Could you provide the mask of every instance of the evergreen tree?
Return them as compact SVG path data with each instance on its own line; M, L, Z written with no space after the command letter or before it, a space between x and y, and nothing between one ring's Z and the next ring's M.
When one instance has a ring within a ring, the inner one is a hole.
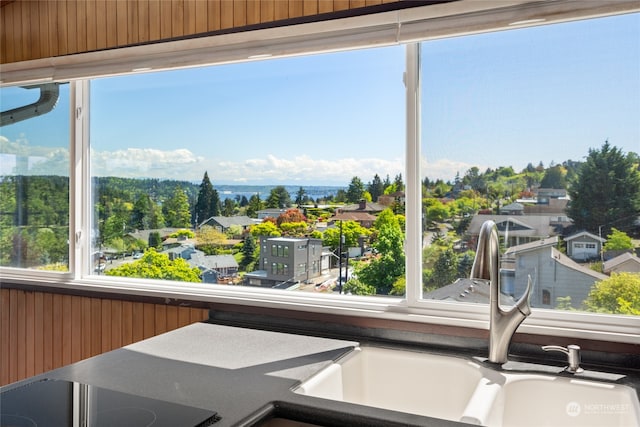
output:
M166 224L169 227L177 228L190 227L191 223L191 218L189 202L186 194L180 186L176 186L172 196L164 203L163 207Z
M256 194L252 195L248 201L246 212L247 216L252 218L256 218L258 211L263 210L263 203L260 198L260 196L257 192Z
M602 225L607 229L614 225L623 232L631 229L633 222L640 214L640 172L633 163L633 157L623 154L618 148L610 146L607 140L600 150L590 149L586 162L579 168L576 181L572 183L568 191L571 201L568 207L567 212L578 229L585 229L593 233L597 232Z
M384 185L381 179L376 173L371 183L368 184L367 189L371 196L371 201L377 202L379 196L384 194Z
M148 194L141 194L137 199L134 205L131 220L131 226L135 229L140 230L144 230L149 229L149 222L151 210L151 206L152 202Z
M242 255L241 266L244 270L255 261L255 254L257 245L254 237L249 233L244 239L241 251Z
M365 190L363 183L359 177L356 176L352 178L347 190L346 195L347 202L352 203L357 203L363 198Z
M398 191L404 191L405 187L402 176L402 174L397 174L394 179L394 184L397 192Z
M151 201L150 208L148 224L150 229L159 229L165 227L165 222L161 207L157 204Z
M284 186L277 186L270 190L270 194L266 201L266 207L275 209L282 208L290 207L292 203L290 195Z
M455 252L451 249L447 247L440 255L436 261L433 269L432 282L436 287L442 287L454 283L459 278L458 274L458 260Z
M299 187L298 191L297 192L295 202L298 206L303 204L304 202L305 204L305 199L308 199L306 192L303 187Z
M234 215L235 211L236 205L233 199L229 198L227 198L224 200L222 212L223 216L225 216L229 217Z
M212 217L220 215L221 209L219 196L217 190L214 189L207 172L205 172L198 194L195 209L195 218L197 223L196 225L200 224Z
M162 240L159 232L150 232L148 240L148 244L149 248L160 249L161 249L162 244Z

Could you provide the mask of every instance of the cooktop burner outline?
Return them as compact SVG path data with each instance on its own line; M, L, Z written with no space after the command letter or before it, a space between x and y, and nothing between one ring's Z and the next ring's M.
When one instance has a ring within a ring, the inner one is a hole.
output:
M0 409L0 427L66 426L73 427L110 427L116 425L120 427L202 427L212 425L221 419L215 411L190 406L171 402L112 390L92 385L62 380L44 379L2 392L0 398L2 402Z

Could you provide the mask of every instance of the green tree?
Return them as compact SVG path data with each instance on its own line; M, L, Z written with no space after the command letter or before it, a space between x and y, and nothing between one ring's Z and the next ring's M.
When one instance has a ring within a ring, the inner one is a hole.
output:
M288 236L300 237L305 236L309 228L306 222L301 221L299 222L285 222L281 224L279 228L281 229L283 235Z
M371 234L370 230L361 226L357 221L342 221L342 234L344 237L344 247L355 247L359 246L359 240L362 235L367 237ZM339 247L341 233L339 223L334 226L326 229L323 234L323 245L330 247L333 251Z
M607 236L607 240L604 246L604 251L620 250L624 250L633 249L634 247L631 237L622 231L621 231L613 227L611 233Z
M459 268L457 256L453 250L448 248L441 252L435 263L432 273L431 280L431 285L438 287L446 286L455 282L460 277L458 269Z
M200 272L198 268L190 267L187 261L181 258L171 261L167 255L158 253L153 249L149 249L145 253L142 258L133 262L124 264L120 266L106 271L106 275L114 276L140 278L144 278L190 282L201 282L200 276Z
M376 288L373 286L364 283L356 278L351 278L344 284L343 289L343 293L347 294L356 295L376 295Z
M281 236L282 233L274 223L270 221L263 221L262 223L251 226L250 230L251 234L255 237L263 236L267 236L276 237Z
M377 202L379 196L384 195L384 185L379 175L376 173L373 179L367 186L367 191L370 193L372 201Z
M193 231L186 229L180 229L182 230L178 230L170 235L170 237L178 239L178 238L183 237L187 239L191 239L195 237L195 233Z
M426 216L428 222L442 222L451 216L449 207L443 203L439 199L433 198L428 198L424 200Z
M256 256L256 251L257 247L255 238L249 233L244 239L241 251L242 257L240 265L243 269L247 270L247 267L253 264L255 260Z
M206 225L203 226L197 231L196 236L198 243L198 247L206 253L209 254L213 254L218 252L219 247L223 245L227 240L226 235L218 230L211 226Z
M234 215L236 207L236 204L234 200L230 198L226 198L224 201L222 208L222 215L228 217L230 217Z
M248 217L255 218L258 216L258 212L263 209L263 203L261 199L259 194L254 194L249 198L247 205L246 213Z
M195 214L196 224L200 224L212 217L220 215L221 210L220 199L217 190L214 189L206 171L200 186L195 207Z
M141 230L145 230L150 229L150 222L151 206L152 202L148 194L141 194L136 200L134 206L131 220L131 224L134 229Z
M118 214L108 217L103 227L102 238L104 243L112 241L114 239L123 237L125 233L126 225L126 220L122 217Z
M575 310L572 306L571 296L565 296L563 297L557 297L556 300L556 304L555 309L558 310L564 310L566 311Z
M377 231L376 239L372 245L378 254L370 263L362 268L358 274L358 279L367 285L374 286L377 294L388 294L392 291L394 283L405 274L404 233L399 223L397 216L389 209L384 209L379 215L374 224Z
M546 170L544 175L541 181L540 186L543 188L564 189L567 185L565 177L566 175L566 170L560 165L556 165Z
M159 229L165 227L165 223L164 216L162 212L162 208L156 203L152 202L150 206L149 218L148 223L150 229Z
M277 186L270 190L270 194L266 201L266 207L275 209L288 207L292 205L292 203L290 195L284 186Z
M362 181L358 176L354 176L351 181L346 192L346 201L349 203L358 203L363 197L365 189Z
M306 202L308 199L306 192L303 187L299 187L298 192L297 190L295 202L297 206L299 206Z
M162 240L159 232L150 232L148 240L148 244L149 248L160 249L161 249L162 245Z
M276 225L280 226L285 223L289 223L293 222L297 223L302 222L306 223L307 219L304 215L300 210L295 208L291 208L280 214L276 220Z
M606 141L600 150L590 149L586 162L578 170L576 181L572 183L568 191L571 201L566 212L578 229L585 229L592 232L596 232L600 226L618 223L622 220L627 220L626 224L618 227L624 231L630 229L633 220L640 215L640 172L632 160L633 156L624 155L618 148L610 146Z
M180 186L176 186L172 195L163 205L163 209L165 218L166 226L174 228L191 227L191 216L188 196Z
M470 185L472 189L480 193L485 194L487 186L486 178L481 174L479 168L474 166L468 170L463 178L463 184Z
M587 298L584 302L584 305L588 311L603 313L623 314L632 315L640 315L640 276L636 274L623 272L625 273L612 273L610 278L597 282L592 288Z
M402 174L397 174L394 179L394 183L396 191L404 191L405 187L402 176Z

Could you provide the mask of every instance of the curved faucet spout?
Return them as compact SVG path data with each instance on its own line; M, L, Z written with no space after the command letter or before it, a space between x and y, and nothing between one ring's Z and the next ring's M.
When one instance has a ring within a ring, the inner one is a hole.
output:
M523 295L510 310L503 310L500 306L499 248L499 242L497 228L493 221L486 221L482 226L479 234L476 255L471 272L471 279L479 279L488 280L490 284L490 315L489 362L502 364L506 362L511 339L517 328L530 313L531 278L529 277L526 291Z

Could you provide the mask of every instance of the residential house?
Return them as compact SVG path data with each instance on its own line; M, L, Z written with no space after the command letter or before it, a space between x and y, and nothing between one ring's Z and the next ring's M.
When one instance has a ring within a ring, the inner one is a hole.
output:
M543 205L549 205L551 201L556 200L562 199L567 200L567 189L543 188L537 188L537 200L538 204Z
M363 199L357 204L350 204L336 209L335 215L328 219L329 225L334 224L339 221L353 221L357 222L362 226L366 228L371 228L376 218L376 215L388 207L379 203L368 202Z
M193 245L187 244L183 244L179 246L172 247L163 251L163 253L166 253L172 261L176 259L181 258L186 260L190 260L193 254L197 252Z
M575 260L585 261L599 258L602 249L606 239L600 237L586 231L583 231L564 238L566 244L568 256Z
M211 255L207 256L202 252L198 251L192 255L189 263L202 271L201 275L204 283L227 283L228 280L236 277L238 272L239 266L233 255Z
M512 203L504 206L500 208L500 214L505 215L520 216L524 214L524 208L523 204L516 202Z
M539 215L537 216L517 215L517 219L510 215L489 215L481 214L473 217L467 230L468 238L468 246L474 248L477 246L477 240L482 224L489 219L495 222L500 236L504 242L505 247L515 246L534 241L543 239L553 235L558 234L553 221L556 217Z
M203 282L208 283L220 283L222 278L233 278L237 276L239 266L233 255L207 255L203 252L194 248L193 245L184 244L179 246L168 249L162 252L167 254L171 260L181 258L187 261L190 266L200 269Z
M229 217L223 216L215 216L210 218L205 221L199 226L200 228L206 225L213 227L220 232L224 233L228 230L233 226L238 226L242 228L243 234L248 231L251 226L255 224L261 222L246 216L233 216Z
M606 274L626 272L640 274L640 258L637 256L629 252L625 252L603 263L603 272Z
M362 199L356 204L350 204L336 209L336 214L350 212L363 212L375 215L383 211L387 207L379 203L371 202Z
M535 202L524 204L524 215L556 215L560 216L563 222L569 223L570 221L565 213L569 200L565 189L552 189L538 188Z
M578 308L587 297L592 287L595 283L608 277L576 262L562 253L555 247L557 239L552 238L509 248L505 251L501 271L501 276L503 292L511 294L517 299L525 292L529 278L532 283L531 305L534 307L553 308L557 305L557 298L570 296L572 306Z
M275 218L277 218L282 214L291 209L296 209L298 208L293 208L290 207L286 208L270 208L257 211L257 217L260 221L268 217ZM299 210L302 214L302 210L298 209Z
M259 269L245 275L249 285L268 287L273 287L286 283L291 284L308 281L322 275L323 260L322 239L308 238L274 237L263 236L260 240L260 254Z
M353 221L359 223L362 227L367 228L371 228L373 225L377 217L367 212L349 211L351 212L344 212L338 213L328 219L328 224L333 225L340 221Z

